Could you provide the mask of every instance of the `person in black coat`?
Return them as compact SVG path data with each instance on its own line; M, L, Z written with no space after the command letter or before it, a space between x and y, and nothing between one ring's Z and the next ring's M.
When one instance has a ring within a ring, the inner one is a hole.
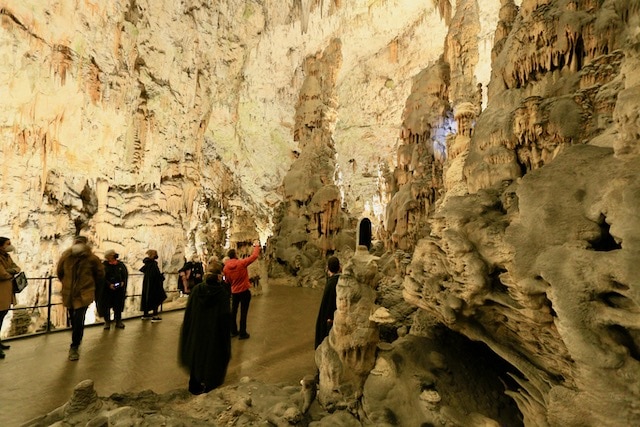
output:
M111 309L113 309L116 328L124 329L125 325L122 321L122 314L126 297L126 291L128 279L128 270L124 263L118 260L118 254L113 250L109 250L105 252L103 264L105 269L105 277L103 282L96 287L96 305L100 315L105 321L104 330L110 329L111 323Z
M184 314L184 318L180 336L179 353L179 363L190 372L189 391L193 394L206 393L223 384L231 354L231 339L230 335L231 325L230 308L229 304L230 296L222 281L222 265L217 262L214 266L210 266L203 283L196 285L191 291Z
M183 297L184 296L188 295L193 287L203 281L204 271L203 265L197 254L192 257L191 261L185 261L183 267L178 271L179 275L178 280L178 289Z
M162 320L158 314L158 306L168 297L163 287L163 283L165 279L159 268L157 263L158 255L156 250L151 249L146 252L147 257L143 261L144 265L139 269L144 275L140 309L143 313L142 319L147 320L151 319L154 323ZM153 317L149 316L149 311L153 311Z
M316 323L315 344L316 349L328 335L333 324L334 315L337 308L336 299L336 287L339 279L341 266L338 258L332 255L327 262L327 273L328 275Z

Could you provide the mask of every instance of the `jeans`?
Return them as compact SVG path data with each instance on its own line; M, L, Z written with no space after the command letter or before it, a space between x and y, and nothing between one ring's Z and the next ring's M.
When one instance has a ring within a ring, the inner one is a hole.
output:
M251 293L249 289L239 293L232 294L232 321L231 325L232 329L231 331L233 335L238 334L242 335L246 334L247 316L249 308L249 304L251 299ZM240 327L238 332L237 321L236 323L237 316L238 306L240 306Z
M68 310L68 314L71 325L72 331L72 340L71 347L76 348L80 346L84 333L84 329L85 317L88 307L81 307L76 309L70 308Z

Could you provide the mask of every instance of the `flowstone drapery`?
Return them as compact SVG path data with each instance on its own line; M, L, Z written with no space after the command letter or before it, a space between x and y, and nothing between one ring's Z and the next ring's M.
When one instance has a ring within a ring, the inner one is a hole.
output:
M413 248L418 239L429 233L424 227L425 221L439 195L438 190L441 186L443 153L437 150L445 150L434 142L437 129L442 127L449 112L449 105L447 99L447 90L449 82L449 67L441 60L417 75L412 92L407 101L403 115L403 124L401 132L401 144L398 148L397 164L393 172L386 177L389 202L386 209L384 239L387 248L405 250Z

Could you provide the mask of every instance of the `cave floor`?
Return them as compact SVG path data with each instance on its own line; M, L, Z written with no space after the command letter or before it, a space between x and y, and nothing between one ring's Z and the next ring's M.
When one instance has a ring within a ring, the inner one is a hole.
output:
M69 398L75 385L86 379L92 379L98 396L107 397L114 393L137 392L150 389L159 394L187 387L188 375L177 363L177 351L180 327L183 318L183 310L162 313L163 321L158 323L132 318L125 321L126 329L105 331L101 324L86 328L78 362L67 361L71 330L22 338L3 340L12 347L6 351L6 358L0 361L0 426L18 426L36 417L42 416L65 403ZM246 376L268 383L280 383L298 385L303 376L315 373L314 350L315 319L322 294L321 290L277 285L265 285L261 295L253 296L250 306L247 329L251 336L248 340L232 339L232 356L224 385L236 383Z

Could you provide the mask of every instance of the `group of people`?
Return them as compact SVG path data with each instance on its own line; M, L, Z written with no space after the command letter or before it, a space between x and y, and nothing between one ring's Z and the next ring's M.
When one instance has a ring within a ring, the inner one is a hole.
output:
M119 255L113 250L106 250L103 262L94 254L86 236L74 236L73 245L62 253L56 267L56 274L62 285L61 292L63 305L67 310L67 318L72 330L71 343L68 358L72 361L79 360L79 348L83 338L86 313L90 305L95 300L98 313L104 320L104 329L110 329L112 323L119 329L125 328L122 318L129 275L126 265L119 260ZM160 271L157 261L158 257L157 251L149 250L140 270L144 275L140 310L144 313L142 318L157 322L162 320L158 314L158 308L167 297L163 286L164 276ZM16 301L13 285L14 278L21 270L11 258L10 253L15 250L9 238L0 237L0 327L9 309ZM4 351L11 347L0 342L0 360L6 357ZM113 310L113 320L110 314Z
M197 254L192 256L191 260L185 262L183 266L178 272L178 286L177 286L181 296L188 296L190 292L195 286L203 281L204 275L204 267Z
M112 321L111 310L114 314L113 321L116 328L125 329L122 318L129 276L127 266L119 260L119 255L113 250L106 251L103 262L94 254L85 236L75 236L72 247L63 252L58 262L56 272L62 286L63 305L67 308L69 321L72 331L72 339L68 358L72 361L79 360L79 348L83 337L86 311L95 298L98 313L104 320L104 330L110 330ZM162 321L158 313L158 308L167 297L163 286L164 276L160 271L157 261L158 257L157 251L152 249L147 251L140 270L143 274L143 283L140 309L143 313L142 320ZM154 316L149 315L150 310Z
M248 266L258 259L261 247L257 239L253 244L253 249L250 257L238 259L235 248L229 250L223 264L214 258L209 262L202 282L194 286L190 291L180 335L179 356L180 363L190 372L189 391L194 394L205 393L221 385L224 381L228 364L231 357L231 338L237 336L241 341L250 337L247 331L247 318L251 296ZM240 313L240 321L238 327L237 319L238 309Z
M251 284L249 279L248 266L258 259L261 248L259 241L254 241L252 254L248 257L239 260L235 249L230 249L223 263L214 258L208 263L206 272L200 272L191 266L188 273L181 275L184 293L189 296L180 333L179 362L190 372L189 391L194 394L206 393L223 383L231 356L231 338L248 339L247 319L251 296ZM83 338L85 317L89 305L96 299L98 312L104 318L106 330L114 323L116 328L124 329L122 318L129 274L126 265L119 260L119 255L113 250L106 251L103 262L93 253L86 237L75 236L72 246L63 252L59 260L56 272L62 284L63 305L67 308L72 337L69 353L69 360L79 360L79 348ZM165 279L157 264L158 254L156 250L148 250L140 271L144 274L141 304L142 320L160 321L158 308L167 297L163 284ZM341 267L337 257L331 256L327 262L327 279L316 323L315 348L320 345L331 329L336 308L336 287ZM8 238L0 236L0 326L15 298L12 288L12 280L20 270L8 254L15 249ZM0 342L0 359L5 357L4 351L10 347ZM202 279L197 283L188 279L195 279L199 274ZM237 319L238 310L240 314L239 325ZM115 314L111 320L111 310Z
M246 339L250 336L247 331L247 317L251 296L248 266L258 258L260 251L259 242L254 242L252 254L248 258L238 259L235 249L228 250L228 258L223 265L215 259L209 262L203 282L195 286L190 293L181 330L179 350L179 361L190 371L189 390L192 394L205 393L217 387L223 383L231 356L231 338L237 336L241 339ZM332 255L327 262L327 279L316 323L315 348L317 348L328 335L333 325L334 314L336 309L336 289L341 269L339 259ZM240 322L238 328L237 319L238 308L240 311ZM231 296L231 311L228 303Z

